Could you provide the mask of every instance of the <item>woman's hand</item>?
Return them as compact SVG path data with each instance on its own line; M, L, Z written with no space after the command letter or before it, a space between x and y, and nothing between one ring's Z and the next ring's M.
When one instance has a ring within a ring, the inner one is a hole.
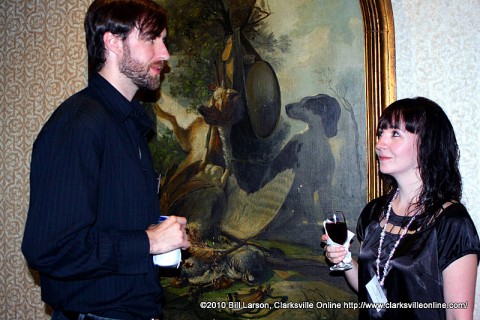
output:
M338 246L326 245L324 249L326 258L332 263L336 264L342 261L345 257L348 251L344 246ZM353 290L357 292L358 290L358 265L356 261L352 259L353 268L344 272L345 277L347 281ZM321 238L322 242L327 242L328 236L324 234Z
M344 259L347 254L348 250L343 246L334 246L326 244L324 249L326 258L332 263L335 264L339 263ZM323 234L321 240L322 238L322 242L327 242L328 238L327 234Z

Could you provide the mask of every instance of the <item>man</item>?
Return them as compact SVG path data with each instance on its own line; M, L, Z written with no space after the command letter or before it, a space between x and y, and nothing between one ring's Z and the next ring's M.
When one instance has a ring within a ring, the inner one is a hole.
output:
M169 60L169 53L164 43L166 35L166 16L163 9L151 0L94 0L85 17L85 26L88 54L94 71L89 80L88 87L68 99L55 111L42 130L35 142L32 155L30 204L22 248L29 265L40 272L42 299L54 309L52 319L156 319L161 317L162 289L158 281L158 267L154 266L152 255L190 246L186 230L186 218L173 216L156 226L160 215L158 201L158 179L154 172L146 137L150 132L152 123L139 104L132 99L139 88L158 89L164 61Z

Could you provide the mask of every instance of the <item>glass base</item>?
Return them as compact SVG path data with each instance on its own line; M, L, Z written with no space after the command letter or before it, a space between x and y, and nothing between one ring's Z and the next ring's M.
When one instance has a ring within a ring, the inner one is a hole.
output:
M333 271L345 271L353 268L353 266L351 262L346 263L342 261L342 262L339 263L330 267L330 270Z

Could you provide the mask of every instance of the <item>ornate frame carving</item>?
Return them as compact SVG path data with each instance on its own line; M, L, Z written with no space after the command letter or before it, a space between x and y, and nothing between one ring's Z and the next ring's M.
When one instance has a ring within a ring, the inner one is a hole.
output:
M382 186L378 176L378 166L375 153L376 131L378 120L382 110L396 99L395 56L395 45L393 12L390 0L360 0L363 17L365 38L365 75L367 116L366 123L367 161L367 200L369 201L381 194Z

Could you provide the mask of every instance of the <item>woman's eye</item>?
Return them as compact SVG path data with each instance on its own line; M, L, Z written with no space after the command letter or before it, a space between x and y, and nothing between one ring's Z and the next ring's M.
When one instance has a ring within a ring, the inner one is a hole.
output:
M393 131L392 134L392 136L396 137L400 136L399 132L397 131Z

